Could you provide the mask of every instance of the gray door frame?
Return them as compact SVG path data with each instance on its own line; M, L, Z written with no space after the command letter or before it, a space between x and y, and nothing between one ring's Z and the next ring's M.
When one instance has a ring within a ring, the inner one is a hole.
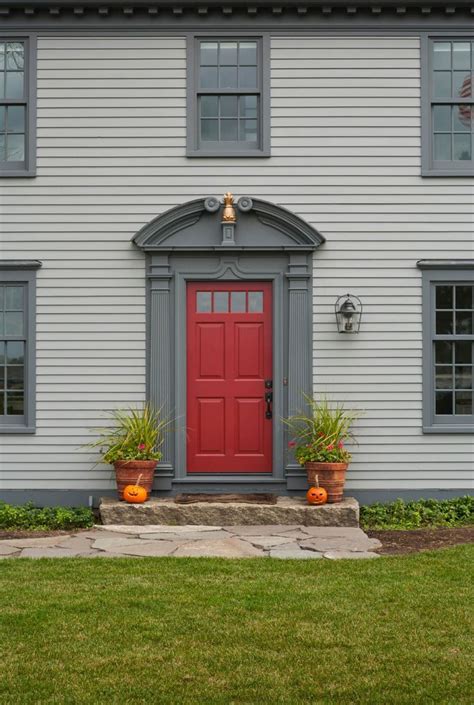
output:
M163 449L163 458L158 467L154 489L173 493L186 485L218 491L221 486L231 485L236 489L276 486L281 493L298 487L304 473L287 451L287 440L282 418L297 411L302 405L302 394L312 392L312 270L313 250L325 240L306 223L284 209L264 201L253 201L253 219L249 215L247 198L246 212L239 216L235 241L231 247L216 244L221 229L219 216L212 212L203 223L199 214L205 210L202 199L202 210L195 201L159 216L135 236L134 243L147 253L147 395L153 405L176 418L173 433L168 434ZM270 281L273 286L273 461L273 474L228 473L186 474L186 286L191 281Z

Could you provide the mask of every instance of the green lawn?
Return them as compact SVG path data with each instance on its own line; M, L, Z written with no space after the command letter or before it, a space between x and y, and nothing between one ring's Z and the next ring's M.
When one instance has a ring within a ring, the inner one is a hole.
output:
M357 562L193 559L84 559L0 560L0 700L1 704L93 704L243 704L268 705L309 703L387 705L472 705L474 698L472 671L472 630L474 545L430 553Z

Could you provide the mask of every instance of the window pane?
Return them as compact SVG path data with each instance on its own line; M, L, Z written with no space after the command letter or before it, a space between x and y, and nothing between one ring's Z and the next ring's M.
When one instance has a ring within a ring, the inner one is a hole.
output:
M456 334L465 335L469 335L473 333L473 312L469 311L456 311Z
M200 65L210 65L217 66L218 48L218 42L201 42L200 49Z
M433 106L433 124L435 132L451 132L451 106Z
M201 67L200 72L200 82L201 88L206 89L216 89L218 86L217 71L217 67Z
M4 367L0 367L0 390L4 390L5 388L5 369Z
M218 120L213 120L205 119L201 121L201 139L204 141L218 141Z
M237 66L237 42L220 42L220 58L219 62L221 66L224 65L228 65Z
M24 74L21 72L8 72L6 76L6 98L14 99L23 97L24 83Z
M435 70L442 69L451 69L451 44L448 42L434 42L433 47L433 66Z
M456 389L468 389L468 390L473 388L473 368L470 366L457 366L455 369L455 385Z
M5 336L19 336L23 335L23 314L20 312L5 312Z
M452 415L453 411L453 392L436 392L436 414L447 415Z
M231 313L238 313L245 312L246 308L246 296L245 292L231 292Z
M257 71L256 67L241 67L239 70L239 86L244 89L257 87Z
M453 130L456 132L463 132L471 130L471 122L473 111L473 106L468 104L466 105L461 105L453 106Z
M0 132L4 132L6 128L6 109L4 106L0 106Z
M25 140L24 135L14 134L9 134L7 138L7 161L24 161L25 157Z
M471 66L470 57L470 42L453 42L453 69L465 69L469 70Z
M456 286L456 309L470 309L474 308L474 286L466 285Z
M221 117L237 117L238 111L237 109L238 97L229 95L230 96L220 96L220 113Z
M229 295L228 297L228 292L214 292L214 312L220 313L224 313L228 312L229 306L228 301Z
M16 42L12 42L7 44L6 64L7 71L24 71L24 48L23 44Z
M445 389L453 389L453 368L450 366L437 366L435 372L435 383L436 389L442 390Z
M0 394L0 415L4 415L5 413L5 394L1 393L3 394Z
M257 118L257 96L241 96L239 105L240 109L240 116L246 118Z
M460 134L454 134L453 139L453 160L471 160L471 137L470 133L463 134L459 133Z
M451 72L445 72L439 71L434 73L434 93L435 97L442 98L451 98Z
M473 407L472 406L472 392L457 392L455 395L455 413L458 415L471 415Z
M250 313L263 313L263 292L248 292L248 309Z
M436 309L453 309L453 286L436 286Z
M12 393L7 393L7 415L23 415L24 413L23 393L17 392Z
M455 342L455 364L473 364L473 355L472 357L473 344L469 341L464 341L460 342Z
M5 89L4 91L5 82L4 84L5 78L5 74L4 72L0 72L0 99L4 99L5 97Z
M239 53L239 65L257 65L257 42L240 42Z
M237 68L229 66L224 66L219 68L219 87L226 89L237 89Z
M0 161L5 161L6 157L6 137L4 134L0 134Z
M6 286L5 289L5 309L12 311L23 311L23 287L19 286Z
M4 329L4 313L2 312L0 312L0 335L4 336L3 335L5 334Z
M236 120L226 119L221 121L221 131L220 136L222 141L238 141L238 121Z
M218 117L218 96L203 96L200 98L201 114L204 117Z
M242 141L255 142L257 141L257 120L241 120L240 125L240 138Z
M8 132L25 133L25 108L22 106L10 106L8 109Z
M449 311L445 312L436 312L436 334L440 335L447 334L452 334L454 329L453 326L453 313Z
M24 366L10 366L5 369L7 369L6 381L8 390L24 390Z
M451 160L451 134L435 134L434 139L434 160Z
M453 360L453 343L446 341L438 341L434 343L435 353L435 362L438 364L452 364Z
M458 72L454 71L453 74L453 92L455 97L459 97L465 99L469 99L472 95L472 77L470 73L462 72Z
M6 344L7 350L7 359L6 357L7 364L24 364L24 342L18 341L11 341Z
M3 365L5 361L5 351L6 343L2 341L0 343L0 365Z
M197 312L202 313L210 313L212 309L211 306L211 292L197 292Z
M0 43L0 70L4 71L5 67L5 49L6 51L5 43Z

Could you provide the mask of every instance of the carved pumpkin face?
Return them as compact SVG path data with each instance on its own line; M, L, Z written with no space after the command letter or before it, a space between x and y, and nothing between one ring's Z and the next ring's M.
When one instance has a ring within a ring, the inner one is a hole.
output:
M126 502L131 503L142 503L146 501L148 494L146 489L138 485L129 485L124 488L123 494L123 498Z
M327 502L327 491L322 487L311 487L308 491L306 496L309 504L319 505Z

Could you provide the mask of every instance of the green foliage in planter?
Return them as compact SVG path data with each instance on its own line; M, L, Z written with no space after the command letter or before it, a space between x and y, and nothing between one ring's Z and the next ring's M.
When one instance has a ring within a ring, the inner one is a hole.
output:
M0 502L0 530L35 530L39 531L56 530L68 530L91 527L94 523L94 517L92 511L86 507L53 507L37 508L30 502L19 506L15 506Z
M360 506L360 524L365 529L411 529L435 527L453 527L474 524L474 496L465 496L446 500L422 499L417 501L405 502L401 499L385 504L377 503L367 506Z

